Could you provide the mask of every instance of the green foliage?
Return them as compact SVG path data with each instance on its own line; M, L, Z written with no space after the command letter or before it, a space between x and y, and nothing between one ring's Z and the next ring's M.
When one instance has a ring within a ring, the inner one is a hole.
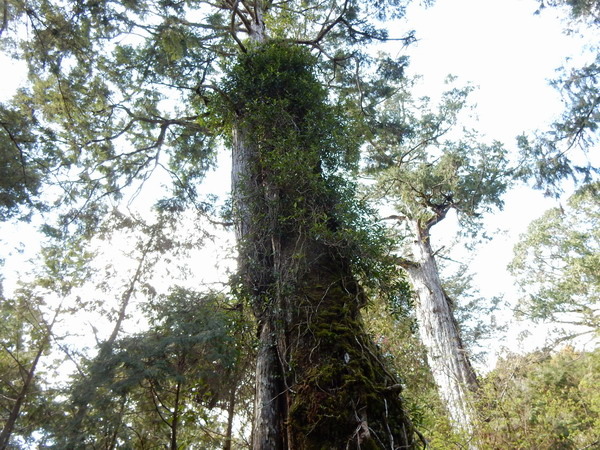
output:
M8 325L0 330L0 382L3 400L1 404L3 423L0 448L9 442L20 443L35 441L60 418L54 402L59 392L53 378L53 373L64 361L64 354L57 349L65 350L62 333L56 330L69 311L67 299L75 289L82 286L90 275L87 265L93 254L87 250L80 239L65 239L58 243L46 243L42 246L41 253L31 274L22 273L16 289L6 298L0 298L0 319ZM56 230L47 229L49 234Z
M222 410L228 408L231 392L241 388L251 351L245 339L249 327L240 310L229 308L224 298L216 294L205 295L175 287L168 296L162 297L147 306L147 319L152 325L148 331L117 340L112 349L101 349L100 354L89 367L91 382L85 379L75 382L74 400L91 399L85 422L78 432L83 435L77 438L80 445L106 443L116 439L121 445L135 447L160 443L167 445L175 439L180 447L203 442L210 447L216 446L224 432L224 424L220 418ZM94 396L86 395L85 390L94 385ZM61 443L69 436L60 434L54 437ZM208 433L200 431L202 425L208 429Z
M499 361L495 370L489 374L482 383L481 406L482 420L478 433L484 448L557 449L572 449L595 448L600 440L600 395L597 388L600 378L600 351L582 352L567 347L555 354L534 353L523 356L513 355Z
M568 346L555 354L537 352L522 356L512 355L499 360L495 369L480 379L482 389L478 392L476 408L478 417L474 436L462 436L454 434L426 363L425 351L416 336L410 318L392 318L385 303L376 300L367 310L366 321L369 330L390 367L400 375L404 386L403 394L410 414L432 449L462 448L474 439L481 449L572 449L595 448L600 440L600 395L597 388L600 371L600 350L579 351Z
M456 210L464 233L478 231L480 217L484 213L503 206L501 197L510 183L511 174L506 151L500 142L485 145L474 131L461 130L459 140L452 140L453 135L457 132L459 115L466 105L471 88L462 89L454 88L444 93L437 111L431 111L428 97L416 101L405 89L386 102L385 107L376 118L374 135L369 150L369 172L377 178L376 193L383 196L402 214L408 219L419 223L424 230L443 219L450 209Z
M277 170L293 161L300 167L306 165L314 171L312 178L320 176L319 169L328 175L342 169L354 169L358 155L358 144L349 124L341 118L340 111L327 104L327 92L317 79L314 72L316 60L304 47L278 42L271 42L259 46L240 56L239 61L231 68L229 76L223 83L223 90L227 97L221 110L230 130L234 123L252 128L252 141L259 146L264 165L276 164L272 171L288 179L277 180L289 184L294 173L284 170Z
M35 131L34 127L39 126L37 119L31 113L29 104L15 104L11 106L0 104L0 222L12 217L22 215L27 219L35 209L43 207L39 197L45 167L52 164L51 157L47 152L52 146L50 142L54 135L48 130Z
M271 232L284 237L300 233L334 248L344 258L352 263L355 274L366 284L382 286L394 277L392 265L386 258L391 246L383 231L383 227L374 221L374 213L365 203L356 200L356 184L348 179L357 172L360 137L350 131L355 128L349 118L344 119L339 108L327 103L327 93L314 74L315 59L305 48L278 42L272 42L252 49L235 64L224 84L224 94L215 105L215 114L221 117L225 126L251 130L249 137L256 151L253 170L257 175L258 182L273 189L259 199L252 194L256 216L265 220L256 228L270 240Z
M51 346L50 338L52 331L43 312L47 307L46 303L34 286L23 285L12 296L5 298L0 292L0 320L2 324L0 331L0 428L3 440L0 444L4 445L9 444L9 449L21 444L34 441L36 432L48 422L54 414L52 402L55 392L47 388L44 378L48 373L40 368L39 360L50 352ZM16 404L20 404L12 430L8 430L11 413L15 412Z
M569 70L561 69L559 78L552 81L552 85L562 94L566 107L561 117L551 124L548 131L538 133L533 137L522 135L517 139L524 161L518 174L525 179L534 178L534 187L544 190L546 194L558 197L562 191L561 182L568 177L577 182L588 183L597 178L600 168L594 167L585 154L598 143L598 125L600 121L600 111L598 99L600 94L597 79L600 74L600 53L594 61L583 67Z
M8 180L19 189L7 205L11 210L43 190L62 213L60 226L44 228L47 234L58 241L67 240L66 248L50 247L46 255L53 261L47 287L67 294L88 275L87 254L77 255L75 249L86 249L81 235L90 240L95 233L111 235L100 226L113 203L137 192L157 169L171 175L173 198L159 202L161 214L183 212L191 200L197 206L197 184L212 163L215 135L231 131L223 128L216 131L210 114L214 98L206 92L225 91L235 107L230 123L244 119L261 151L254 173L284 194L274 216L255 216L258 222L276 218L277 227L264 229L282 236L302 233L343 255L339 261L350 260L364 280L377 279L374 272L382 263L375 257L387 241L369 231L373 223L363 218L365 209L354 201L354 186L343 178L355 169L359 145L341 111L326 104L329 93L314 80L315 61L297 47L281 45L280 60L271 50L249 49L246 68L221 86L220 63L249 44L242 42L252 23L260 22L259 11L273 27L266 35L298 41L319 51L324 78L335 84L346 100L357 93L357 71L373 64L358 47L387 37L386 32L370 23L370 18L401 15L405 1L335 2L258 2L243 9L236 3L147 1L103 2L34 0L30 2L4 2L8 20L2 25L2 44L28 63L28 84L12 103L30 106L20 120L25 138L36 137L33 147L51 163L33 167L28 179ZM195 414L199 418L208 410L189 401L181 411L173 397L182 385L206 390L205 402L222 401L211 363L226 373L230 368L217 355L222 334L186 336L178 327L190 320L191 328L207 326L198 317L174 305L178 318L171 323L153 314L151 330L101 347L98 358L82 368L75 390L88 388L95 396L73 395L81 403L92 397L89 415L77 438L100 447L128 446L139 429L139 446L164 442L168 427L175 434L175 417L181 413L190 424ZM29 153L12 146L6 159L12 166L23 169ZM371 98L389 93L384 83L374 83L363 90ZM58 420L53 429L59 448L66 439ZM384 76L396 76L399 66L385 60ZM172 245L159 236L148 248ZM80 413L75 403L66 416ZM17 36L20 26L33 31ZM42 139L47 125L51 139ZM102 288L115 288L105 281ZM61 189L45 189L53 184Z
M569 8L573 18L579 20L592 20L594 24L600 24L600 5L597 0L538 0L540 4L539 12L546 7L566 6Z
M600 330L600 318L598 314L598 300L600 296L600 183L594 183L583 187L569 199L565 208L561 207L552 208L530 224L527 233L521 237L514 250L514 258L509 268L523 290L524 294L519 305L519 312L530 319L554 322L582 326L584 331L596 333Z
M11 148L0 160L11 171L0 196L0 208L9 208L15 214L15 205L27 204L43 185L60 185L61 191L51 191L58 197L46 200L74 210L64 222L71 222L83 209L93 210L98 204L130 194L129 186L139 187L156 172L164 171L173 178L169 187L179 203L198 202L197 185L213 162L216 137L210 127L205 127L206 101L219 86L222 63L247 45L243 43L257 8L238 8L236 4L213 4L205 1L181 3L158 0L140 0L93 2L35 0L31 2L5 2L0 45L28 64L26 88L11 103L29 105L20 116L17 137L26 136L28 148ZM335 77L343 76L335 82L348 92L355 92L355 59L365 66L372 65L361 46L387 38L386 30L370 23L372 17L398 17L403 13L406 0L391 0L324 4L313 0L281 4L260 2L260 9L272 38L319 48L322 69ZM16 123L14 117L2 118L2 124ZM2 139L7 148L12 145L10 139ZM52 134L44 139L38 138L46 132ZM19 33L25 27L33 32ZM344 133L329 138L344 138Z
M191 90L203 76L208 76L215 58L204 41L210 32L203 26L183 25L184 9L195 10L202 5L182 7L171 2L66 2L60 5L43 0L27 4L11 1L2 39L4 44L29 65L27 85L0 113L3 149L0 158L10 174L1 177L10 186L2 186L0 208L12 207L9 202L30 204L41 186L59 185L61 190L45 189L45 206L58 206L66 216L63 222L71 223L83 214L101 217L102 209L97 205L130 193L127 188L145 182L158 168L173 176L172 190L184 203L197 201L196 185L212 162L213 141L197 123L197 107L189 99ZM166 98L179 100L177 108L164 104ZM31 33L17 33L22 25L36 31ZM224 40L222 36L209 36L211 42ZM212 20L216 28L223 22Z
M545 130L541 130L531 136L519 135L518 142L523 160L521 164L520 176L525 179L533 179L535 188L544 190L546 195L557 197L563 192L563 181L569 178L578 183L585 184L597 179L600 170L589 157L588 153L598 145L598 126L600 122L600 89L597 84L600 73L600 55L598 46L594 45L587 50L594 54L593 59L580 67L570 67L566 65L558 70L557 78L551 81L552 86L561 94L564 105L564 112ZM597 28L600 23L600 4L595 0L540 0L540 12L547 6L566 6L570 11L572 20L564 32L569 34L583 31L587 28Z

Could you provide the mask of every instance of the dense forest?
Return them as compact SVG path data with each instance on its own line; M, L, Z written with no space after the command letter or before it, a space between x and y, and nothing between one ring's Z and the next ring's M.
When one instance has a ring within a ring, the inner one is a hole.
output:
M407 10L433 8L436 1L384 0L126 0L2 0L1 53L27 72L0 109L0 448L95 449L481 449L588 449L600 447L600 348L600 183L597 157L600 116L600 53L594 41L576 50L587 56L567 61L549 82L562 98L563 110L553 122L504 142L483 133L475 116L474 87L450 75L440 95L422 96L407 54L420 38ZM516 187L541 190L553 204L516 241L508 269L520 296L510 303L480 294L465 254L476 254L490 231L486 220L505 207L506 196ZM560 15L564 34L586 36L600 25L600 3L596 0L531 0L531 15ZM491 356L490 343L506 332L506 316L549 330L543 345L529 351L503 350L492 368L479 358ZM439 243L436 229L453 222L455 247Z

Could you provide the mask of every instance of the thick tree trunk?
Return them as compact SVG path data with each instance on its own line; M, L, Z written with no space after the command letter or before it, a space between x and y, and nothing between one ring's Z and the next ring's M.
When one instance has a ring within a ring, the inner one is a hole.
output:
M233 131L232 174L232 198L239 252L238 264L241 284L249 295L258 325L259 344L256 368L256 391L253 430L253 449L260 450L332 448L410 448L413 444L413 429L404 411L396 380L387 372L363 327L359 312L364 303L363 294L353 277L347 261L339 255L339 251L321 242L300 226L281 225L289 211L282 212L282 207L302 198L320 195L300 175L296 186L281 186L278 171L286 168L263 167L261 151L276 151L266 142L253 140L253 130L243 114ZM267 37L260 4L256 3L249 29L249 38L256 43L265 43ZM298 159L297 165L310 164L297 173L313 176L320 174L320 161ZM274 127L275 133L285 133L286 122L283 117L273 117L279 125ZM282 148L287 157L310 150L301 148ZM290 112L294 129L304 120ZM251 104L260 103L263 98L251 98ZM273 95L270 91L255 95ZM315 210L304 214L319 214Z
M352 276L345 261L339 259L331 249L314 242L306 242L305 258L312 262L300 277L294 292L284 299L288 307L286 329L279 332L278 352L281 356L286 384L284 394L288 408L287 422L290 448L298 449L327 448L403 448L412 446L412 431L399 397L399 385L393 376L386 371L378 352L363 328L360 311L365 301L364 294ZM291 258L291 247L282 251L283 258Z
M476 375L471 365L459 333L458 325L454 317L450 301L442 287L438 270L430 244L428 227L424 229L416 220L411 222L415 239L412 245L413 263L405 265L411 282L417 294L416 313L421 341L427 349L428 362L435 381L452 420L457 427L468 433L473 429L474 412L470 400L478 385Z
M252 131L240 126L233 133L233 162L232 179L233 203L239 249L239 271L242 284L249 294L258 324L259 346L256 373L256 389L253 449L374 448L412 448L413 429L403 408L398 381L385 369L376 348L366 333L360 315L360 309L365 303L364 295L354 278L348 264L337 248L319 241L300 227L294 229L280 224L280 206L290 203L286 189L277 185L271 168L261 167L259 151L249 137ZM307 187L302 195L312 195ZM330 228L336 226L324 220ZM285 149L290 152L301 150Z

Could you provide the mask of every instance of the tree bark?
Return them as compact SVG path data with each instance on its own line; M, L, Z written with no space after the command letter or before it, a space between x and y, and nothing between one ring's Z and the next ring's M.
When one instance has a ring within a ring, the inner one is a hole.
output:
M30 387L33 380L36 369L40 359L47 344L47 340L45 338L33 360L30 368L27 372L25 379L9 415L0 434L0 450L4 450L8 448L13 430L21 411L22 406L29 392Z
M258 225L266 226L258 217L262 216L258 206L261 201L262 184L255 168L257 157L257 149L249 144L248 131L238 126L233 132L232 177L233 206L236 219L235 224L236 239L240 245L238 263L239 271L244 278L243 283L248 288L255 299L268 295L268 288L272 283L271 260L268 249L263 248L259 238ZM260 448L277 450L284 447L284 427L283 422L285 418L282 399L279 394L283 391L281 370L277 355L275 333L271 318L266 315L256 306L254 312L258 322L259 345L256 364L256 376L253 430L253 448Z
M235 410L236 400L237 386L233 386L231 390L229 395L228 408L227 426L224 447L223 445L223 450L231 450L232 442L233 429L233 425Z
M293 229L280 223L280 206L290 203L287 189L278 185L270 167L261 167L259 149L251 140L252 130L239 126L233 132L232 188L234 212L239 251L239 271L242 283L249 295L258 325L259 347L257 357L255 411L253 431L253 448L263 450L329 448L411 448L413 444L413 430L404 410L397 380L385 369L377 349L365 331L359 312L366 302L363 292L352 274L349 263L333 245L322 242L300 227ZM333 217L323 219L333 232L335 226ZM302 195L311 195L308 188Z
M428 362L443 401L449 412L452 422L460 429L468 433L473 431L474 413L471 402L472 395L478 388L478 381L470 362L459 332L458 325L454 317L450 300L443 289L434 255L429 240L429 227L423 226L416 220L410 221L414 236L412 245L413 263L404 265L417 296L416 313L421 341L427 349Z

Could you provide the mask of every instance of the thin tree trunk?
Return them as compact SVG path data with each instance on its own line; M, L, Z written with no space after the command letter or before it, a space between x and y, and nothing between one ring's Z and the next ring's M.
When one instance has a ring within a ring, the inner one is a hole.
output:
M173 409L173 413L171 425L171 435L170 450L177 450L177 437L179 421L179 408L181 388L181 383L179 380L176 385L175 400Z
M0 450L4 450L8 448L8 445L17 420L20 414L21 408L29 392L30 387L33 380L37 365L43 353L46 343L46 338L38 350L24 381L24 382L9 415L0 435Z
M471 365L464 345L461 339L457 323L454 317L450 300L443 289L438 270L430 244L428 228L424 230L417 221L412 221L412 225L415 238L412 245L414 263L405 265L411 282L417 294L416 313L421 341L427 349L427 358L433 376L452 421L459 428L468 433L473 431L474 412L471 402L472 395L478 388L477 377Z
M237 386L233 386L230 392L228 404L228 416L226 434L225 442L223 450L231 450L233 429L233 424L235 412L236 396L237 390Z
M140 280L143 272L143 267L149 252L154 242L155 236L153 231L148 241L144 247L136 270L125 293L123 294L118 316L110 336L104 344L104 346L112 349L113 346L121 329L122 324L125 319L128 306L135 291L136 286Z

